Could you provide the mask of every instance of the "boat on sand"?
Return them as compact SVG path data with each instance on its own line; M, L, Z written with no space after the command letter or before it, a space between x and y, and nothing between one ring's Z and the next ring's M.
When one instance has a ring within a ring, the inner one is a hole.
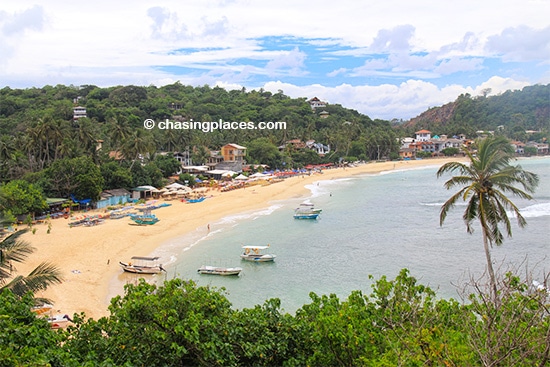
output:
M157 274L166 270L158 262L159 257L150 257L134 256L130 259L133 261L127 263L119 262L120 265L124 271L137 274Z

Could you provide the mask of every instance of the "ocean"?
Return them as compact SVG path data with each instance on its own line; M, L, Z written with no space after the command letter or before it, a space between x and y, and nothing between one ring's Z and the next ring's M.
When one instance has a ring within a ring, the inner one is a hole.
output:
M336 294L343 301L354 289L370 294L373 281L385 274L391 280L405 267L421 283L434 289L439 297L460 299L457 285L461 284L472 274L479 277L484 271L486 264L480 229L469 235L462 219L465 204L459 203L450 213L443 226L439 225L440 206L459 189L447 191L443 186L446 178L436 178L437 164L428 167L395 170L379 173L318 182L307 187L312 194L306 198L272 202L267 209L227 217L216 223L210 223L211 231L206 236L203 228L163 244L154 254L170 261L165 265L167 272L162 280L177 277L194 280L199 285L222 288L235 309L251 308L271 298L279 298L284 311L292 313L310 301L310 291L320 295ZM528 222L527 228L520 229L513 221L513 238L506 238L502 246L494 247L492 253L496 267L522 264L534 267L535 274L550 271L550 157L517 160L523 168L539 175L540 183L532 201L512 198ZM242 245L268 245L277 258L273 263L255 263L243 261L239 257ZM227 277L197 274L197 270L201 265L238 266L244 269L239 277ZM312 203L323 211L318 220L294 220L293 209L303 202Z

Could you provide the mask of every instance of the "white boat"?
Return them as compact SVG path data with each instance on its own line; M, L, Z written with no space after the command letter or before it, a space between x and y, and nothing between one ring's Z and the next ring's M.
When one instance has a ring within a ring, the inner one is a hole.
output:
M203 274L220 275L224 276L233 275L239 275L242 270L242 268L238 267L220 267L216 266L202 265L198 270L199 273Z
M127 263L119 262L120 265L124 271L132 273L141 274L157 274L166 270L158 262L159 257L148 257L134 256L130 259L133 261Z
M302 203L299 207L295 209L294 214L294 218L297 219L317 219L317 218L322 211L322 209L315 209L313 204L308 204Z
M57 329L64 328L67 326L68 322L72 322L72 320L69 316L65 314L66 315L55 315L47 318L48 321L52 329Z
M250 245L246 246L242 246L244 252L240 255L243 260L259 262L265 262L274 261L276 255L272 254L266 254L262 252L269 248L269 245L265 246L257 246Z

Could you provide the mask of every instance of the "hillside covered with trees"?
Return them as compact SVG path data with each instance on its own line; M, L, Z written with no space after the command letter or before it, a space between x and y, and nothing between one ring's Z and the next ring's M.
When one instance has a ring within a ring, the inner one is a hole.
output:
M453 103L431 109L405 124L394 126L388 121L376 120L340 105L327 104L313 109L306 98L291 98L280 92L233 90L229 91L219 87L193 87L177 83L161 87L119 86L104 88L91 85L81 86L45 86L41 88L13 89L6 87L0 90L0 183L5 184L0 195L0 208L15 200L22 204L10 210L18 212L39 211L46 206L40 196L27 194L40 191L47 197L69 197L97 199L103 190L135 187L141 185L162 186L166 178L177 172L180 166L170 153L189 151L195 165L205 164L211 153L227 143L234 143L248 147L247 163L266 164L272 168L298 168L311 164L358 160L397 159L401 137L414 136L415 129L428 128L435 134L465 134L472 139L478 130L493 130L512 139L544 142L548 140L550 119L550 85L538 85L492 97L462 95ZM286 129L217 129L208 133L198 129L144 129L145 119L157 121L189 121L286 122ZM306 147L287 144L291 140L304 142L312 140L331 148L329 154L321 155ZM85 117L75 118L75 107L85 108ZM527 135L526 130L537 131Z
M457 135L464 134L473 138L479 130L500 132L511 139L522 141L548 139L550 128L550 84L546 85L535 85L526 87L521 90L510 91L494 96L486 96L491 90L486 90L483 96L472 97L468 94L462 94L455 101L439 107L433 107L402 125L405 131L410 132L421 129L427 129L437 134ZM525 131L537 131L537 134L527 135Z

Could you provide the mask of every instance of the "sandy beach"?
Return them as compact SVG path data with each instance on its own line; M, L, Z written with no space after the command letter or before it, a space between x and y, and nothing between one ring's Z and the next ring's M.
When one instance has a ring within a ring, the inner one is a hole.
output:
M51 219L51 232L47 233L48 226L44 224L34 225L35 233L28 233L23 237L37 249L24 263L15 265L19 274L26 275L41 262L51 262L61 269L64 279L62 284L54 285L37 295L51 299L54 303L54 310L70 315L83 312L89 317L96 319L108 315L108 305L113 292L111 285L113 280L121 277L122 270L119 265L118 261L127 261L133 256L148 256L154 254L155 249L167 241L193 231L204 229L206 235L208 230L207 226L229 215L267 208L272 201L294 198L307 197L310 193L304 186L317 181L348 177L361 174L395 170L409 169L422 166L439 166L452 159L441 158L409 161L368 163L353 167L329 169L320 174L293 177L280 182L265 186L257 186L225 192L211 191L207 193L208 199L198 204L187 204L176 200L170 201L171 205L154 211L160 221L152 226L133 226L128 218L113 220L107 219L103 224L90 227L68 227L69 219ZM123 294L123 280L120 285L116 293Z

